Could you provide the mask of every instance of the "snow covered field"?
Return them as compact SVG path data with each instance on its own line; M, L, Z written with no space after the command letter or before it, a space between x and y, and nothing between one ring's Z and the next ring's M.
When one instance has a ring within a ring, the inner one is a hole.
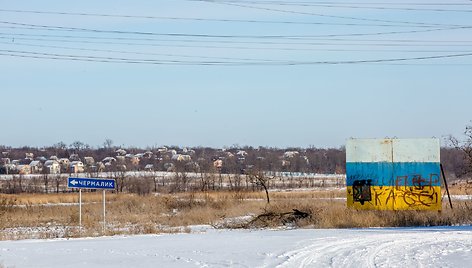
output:
M0 241L0 266L17 268L26 267L472 267L472 226L458 227L405 228L334 229L261 230L216 230L204 226L195 229L189 234L179 234L124 236L77 239Z

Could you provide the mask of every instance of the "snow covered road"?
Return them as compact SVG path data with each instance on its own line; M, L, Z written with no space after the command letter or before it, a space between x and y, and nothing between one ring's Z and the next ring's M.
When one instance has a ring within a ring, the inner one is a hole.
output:
M20 268L25 267L207 267L472 267L472 226L462 227L410 228L336 229L268 230L220 230L206 229L202 232L187 234L124 236L76 239L5 241L0 241L0 266Z
M340 234L329 237L322 237L308 240L303 242L304 245L278 256L285 258L286 262L276 263L283 267L412 267L472 267L472 234L470 229L466 231L439 229L390 229L368 230L354 230L350 231L340 230Z

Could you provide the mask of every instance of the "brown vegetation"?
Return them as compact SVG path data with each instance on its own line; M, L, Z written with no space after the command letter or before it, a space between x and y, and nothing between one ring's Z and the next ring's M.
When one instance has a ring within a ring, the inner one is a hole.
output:
M102 231L102 204L101 193L91 192L83 194L83 204L82 229L78 228L78 193L58 194L38 194L0 195L0 239L47 238L126 234L158 233L169 232L188 232L191 225L212 225L218 228L233 228L286 227L327 228L423 226L472 224L472 201L453 201L454 209L447 208L445 199L442 212L432 211L360 211L347 208L344 199L346 193L342 190L313 190L309 191L271 191L271 203L267 205L265 191L253 192L249 191L189 192L183 193L143 195L119 193L107 193L107 231ZM307 217L296 217L293 213L293 209L308 213ZM454 186L452 191L456 191Z

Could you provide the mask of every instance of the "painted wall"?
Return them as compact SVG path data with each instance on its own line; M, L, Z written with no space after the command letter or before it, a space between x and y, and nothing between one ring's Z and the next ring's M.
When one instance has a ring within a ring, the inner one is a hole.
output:
M439 139L349 139L346 144L346 164L347 206L358 209L401 210L441 210L440 167L440 146Z

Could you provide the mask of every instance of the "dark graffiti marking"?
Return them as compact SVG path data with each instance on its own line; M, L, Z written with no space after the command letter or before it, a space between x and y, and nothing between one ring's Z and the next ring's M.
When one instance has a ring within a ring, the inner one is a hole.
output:
M428 179L423 177L419 174L413 174L415 175L407 176L397 176L395 180L395 186L404 186L408 187L409 186L413 186L419 189L426 186L428 187L432 187L434 185L439 185L439 174L430 174ZM411 178L411 184L409 185L408 180L409 182L409 178Z
M372 187L371 180L357 180L353 182L353 202L360 202L362 206L367 202L375 206L383 206L387 208L394 209L398 207L416 208L421 207L430 207L439 204L440 193L435 185L439 186L439 174L431 174L427 177L424 177L418 174L407 176L397 176L395 179L394 187L388 187L382 186Z
M398 187L402 181L405 181L409 178L406 176L397 176L396 183L395 192L396 198L402 199L404 203L410 207L414 207L423 206L429 207L438 203L439 201L438 194L433 186L439 184L439 174L430 174L428 178L423 177L419 175L413 175L411 180L412 186L404 185L406 187Z
M353 183L353 196L354 202L360 202L362 206L367 200L367 202L372 200L371 189L371 180L355 180Z
M431 191L405 191L403 192L397 191L397 195L398 197L402 197L404 202L411 207L416 206L426 206L428 207L434 205L438 203L438 193L434 191L434 188L432 188Z

